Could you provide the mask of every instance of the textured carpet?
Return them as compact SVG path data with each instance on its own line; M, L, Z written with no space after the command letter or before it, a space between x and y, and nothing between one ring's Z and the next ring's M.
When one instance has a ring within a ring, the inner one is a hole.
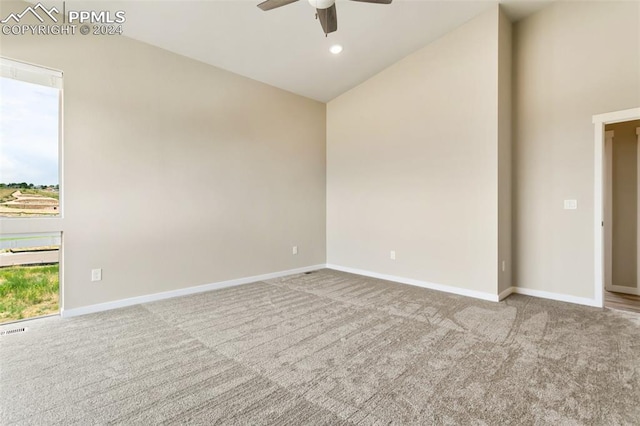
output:
M491 303L328 270L309 273L70 319L50 318L27 322L28 332L0 337L0 424L284 424L504 424L603 425L640 424L640 316L514 295L502 303Z

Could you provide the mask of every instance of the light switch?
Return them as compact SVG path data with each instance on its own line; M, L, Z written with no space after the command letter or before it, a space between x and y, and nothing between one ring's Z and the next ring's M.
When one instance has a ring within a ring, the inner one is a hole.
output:
M577 209L577 200L573 199L574 200L564 200L564 209L567 210L573 210Z

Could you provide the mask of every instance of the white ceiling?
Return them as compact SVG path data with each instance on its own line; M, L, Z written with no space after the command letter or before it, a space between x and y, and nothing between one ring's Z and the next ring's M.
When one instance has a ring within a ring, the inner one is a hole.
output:
M395 62L429 43L495 5L498 1L484 0L463 1L459 0L395 0L389 5L370 4L344 0L337 0L338 31L325 37L311 5L305 0L266 12L255 6L262 0L139 1L67 1L67 9L125 10L127 19L123 27L126 36L136 39L318 101L327 102L364 81ZM504 7L513 21L544 7L551 0L503 0ZM342 44L345 50L339 55L330 54L329 47L334 44Z

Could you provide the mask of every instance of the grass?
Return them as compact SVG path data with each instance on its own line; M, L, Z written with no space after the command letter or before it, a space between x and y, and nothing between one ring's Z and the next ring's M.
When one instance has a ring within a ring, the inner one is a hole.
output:
M58 312L59 276L59 264L42 266L15 266L0 268L0 323L46 315Z
M54 192L46 191L38 189L20 189L20 192L24 195L32 195L46 197L50 198L59 199L59 194L58 192Z
M12 200L14 198L10 195L16 191L16 189L10 188L0 188L0 202L4 202Z
M50 198L59 199L59 192L52 192L39 189L17 188L5 188L0 188L0 202L10 201L14 199L11 194L18 191L25 195L32 195L46 197Z

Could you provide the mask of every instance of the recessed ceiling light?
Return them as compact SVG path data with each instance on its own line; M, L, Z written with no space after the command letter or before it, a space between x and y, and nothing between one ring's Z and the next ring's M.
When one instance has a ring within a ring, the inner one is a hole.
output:
M334 45L329 48L330 52L334 54L338 54L342 52L343 51L343 47L340 45Z

